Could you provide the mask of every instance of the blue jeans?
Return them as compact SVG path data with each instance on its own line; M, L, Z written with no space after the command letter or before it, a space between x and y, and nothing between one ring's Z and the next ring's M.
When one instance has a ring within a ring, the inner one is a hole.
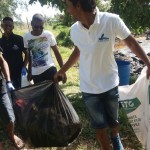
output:
M0 117L5 125L6 125L11 122L13 122L14 124L15 118L15 117L13 109L11 100L8 95L6 88L6 81L2 79L1 81L0 79Z
M90 119L91 125L92 128L97 129L105 128L108 126L112 128L117 126L119 124L118 119L118 105L119 107L118 98L119 98L118 87L116 87L106 92L99 94L82 93L84 102L85 102L86 108Z

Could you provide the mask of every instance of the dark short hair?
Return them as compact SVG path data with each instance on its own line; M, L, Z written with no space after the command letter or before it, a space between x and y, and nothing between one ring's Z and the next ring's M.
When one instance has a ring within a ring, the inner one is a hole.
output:
M82 9L87 12L93 12L96 7L96 1L94 0L68 0L72 2L73 6L77 6L78 1L79 2L81 6Z
M44 22L44 18L42 14L39 14L37 13L33 15L32 20L33 21L37 21L35 20L40 21Z
M13 24L13 19L10 17L4 17L2 21L2 22L7 21L11 21Z

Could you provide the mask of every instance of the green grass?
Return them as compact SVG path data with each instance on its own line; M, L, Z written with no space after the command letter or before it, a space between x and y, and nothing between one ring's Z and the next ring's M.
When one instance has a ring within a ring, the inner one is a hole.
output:
M44 26L46 30L52 31L52 32L55 36L56 37L60 32L65 31L67 31L71 28L66 26L56 24L56 25L51 26L47 25Z

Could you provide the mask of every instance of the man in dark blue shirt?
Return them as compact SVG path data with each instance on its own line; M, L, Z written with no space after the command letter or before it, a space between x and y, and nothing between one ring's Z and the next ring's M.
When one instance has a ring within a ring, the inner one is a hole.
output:
M20 36L13 33L14 26L14 22L13 22L12 18L8 17L5 17L2 21L2 25L1 25L4 31L4 33L0 39L0 46L2 47L3 51L3 56L6 61L7 61L10 71L10 76L12 81L15 88L17 88L21 87L21 75L26 75L26 67L28 59L28 52L24 47L23 38ZM23 53L25 54L24 59L23 61Z

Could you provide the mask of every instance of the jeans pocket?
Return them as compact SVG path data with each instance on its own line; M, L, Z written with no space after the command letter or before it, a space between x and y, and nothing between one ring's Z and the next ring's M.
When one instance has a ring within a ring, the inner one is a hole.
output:
M118 86L108 91L108 98L114 99L118 99L119 97Z

